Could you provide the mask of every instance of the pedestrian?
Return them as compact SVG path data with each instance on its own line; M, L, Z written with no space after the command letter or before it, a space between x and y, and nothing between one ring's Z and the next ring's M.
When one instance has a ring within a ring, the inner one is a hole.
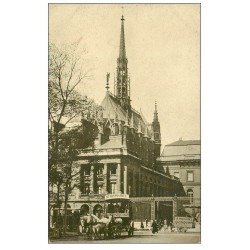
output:
M60 212L59 211L57 222L58 236L61 237L62 231L63 222L63 218Z
M82 235L85 228L84 225L85 227L84 223L85 225L84 221L85 223L84 218L83 216L80 217L79 226L79 234Z
M141 227L143 230L144 226L142 220L141 223Z
M164 229L165 232L167 229L167 220L165 218L163 223L164 223L163 229Z
M156 224L155 220L153 220L152 225L152 232L153 234L158 232L157 222Z
M170 232L174 231L173 230L173 225L171 221L170 222L169 226L170 224Z
M67 218L68 220L68 226L70 231L74 230L73 229L73 213L71 212L69 212L69 214Z
M133 236L134 234L134 222L135 221L131 220L130 225L130 234L128 235Z
M148 228L148 219L145 220L146 228Z

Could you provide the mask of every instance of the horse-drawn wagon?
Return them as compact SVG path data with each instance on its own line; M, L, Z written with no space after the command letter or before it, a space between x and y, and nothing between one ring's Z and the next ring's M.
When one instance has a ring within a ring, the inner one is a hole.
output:
M110 224L111 231L110 229L110 236L113 237L119 237L123 231L127 231L129 236L133 235L134 228L134 224L133 220L131 203L129 197L129 195L125 194L120 194L118 195L114 194L110 194L105 196L105 204L104 204L106 215L109 218L114 222Z
M101 215L99 217L93 214L83 216L82 218L84 230L89 239L101 239L103 234L103 238L117 238L121 236L122 232L127 232L129 236L133 235L134 227L132 216L132 212L130 200L128 195L124 194L117 195L113 194L105 195L104 208L104 213Z

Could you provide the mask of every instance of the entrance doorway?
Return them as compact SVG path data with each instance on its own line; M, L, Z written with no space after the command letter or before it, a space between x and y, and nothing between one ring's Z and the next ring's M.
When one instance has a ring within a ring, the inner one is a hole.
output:
M171 201L160 201L159 200L156 214L156 218L159 220L165 221L166 219L167 225L168 225L173 222L173 202Z

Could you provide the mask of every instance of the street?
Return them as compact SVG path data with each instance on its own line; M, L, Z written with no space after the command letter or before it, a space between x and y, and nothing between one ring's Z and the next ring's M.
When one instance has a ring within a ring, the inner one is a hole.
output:
M174 243L179 244L192 243L190 244L200 243L200 233L168 233L160 232L157 234L153 234L150 232L135 232L134 236L133 237L129 237L126 235L122 235L121 238L117 239L97 240L92 241L87 239L83 236L73 236L65 238L51 240L50 243L57 243L55 244L64 243L68 243L89 244L124 244L128 243L133 244L142 243L140 244L157 243L163 243L172 244Z

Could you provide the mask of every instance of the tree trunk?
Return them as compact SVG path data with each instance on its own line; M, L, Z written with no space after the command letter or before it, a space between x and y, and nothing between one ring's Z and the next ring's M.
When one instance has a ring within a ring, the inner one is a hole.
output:
M68 184L66 184L65 192L64 207L64 214L63 227L63 231L65 235L67 231L67 211L68 195Z
M58 237L59 237L61 236L60 229L61 231L60 227L60 223L61 225L60 220L60 184L57 184L57 203L56 201L58 210L57 215L57 221L56 226L57 224L56 228L57 226Z
M50 212L51 207L50 206L50 194L49 185L50 185L48 182L48 231L50 235L50 229L51 231L50 224L51 222L50 217L51 213Z

